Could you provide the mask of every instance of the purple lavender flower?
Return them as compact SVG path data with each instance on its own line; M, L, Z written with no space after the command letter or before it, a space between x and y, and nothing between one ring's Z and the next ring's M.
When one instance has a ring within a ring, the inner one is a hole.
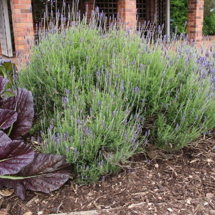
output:
M139 94L140 92L140 91L139 87L135 87L135 93Z
M215 83L215 76L211 79L211 83Z
M88 135L89 133L89 127L86 127L84 130L85 135Z
M69 102L68 97L63 97L63 101L64 105L67 105Z
M124 125L127 125L128 122L126 118L123 122Z
M211 73L215 75L215 68L212 68L211 71Z
M28 46L30 43L30 39L28 37L27 40L26 39Z
M106 76L106 80L108 83L109 78L109 74L107 72L105 76Z
M121 81L120 92L123 93L124 91L124 80Z
M58 145L60 143L60 139L57 135L57 137L55 137L55 141Z
M92 106L90 109L90 115L92 115L93 111Z
M136 138L133 137L131 140L131 142L133 145L136 141Z
M208 52L206 52L205 56L208 57L210 56L210 53Z
M97 72L96 73L96 74L98 77L101 76L100 69L99 68Z
M118 111L113 111L112 113L114 117L116 116L117 112Z
M177 122L175 130L178 131L179 125Z
M21 51L19 49L16 54L16 58L17 57L21 54Z
M166 110L168 110L169 106L168 102L166 105Z
M40 143L41 141L41 139L38 135L37 140L37 142Z
M69 148L67 144L66 146L66 152L70 151L69 150Z
M70 90L65 88L66 89L64 89L66 94L69 95L70 94Z
M213 45L210 45L210 52L214 51L213 50Z
M105 125L104 121L102 121L102 128L105 129L106 127L106 123Z

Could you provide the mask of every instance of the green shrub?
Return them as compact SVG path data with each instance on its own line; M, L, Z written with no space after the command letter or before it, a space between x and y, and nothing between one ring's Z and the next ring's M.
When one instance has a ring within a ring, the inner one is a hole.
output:
M14 63L7 59L3 58L0 55L0 76L4 76L2 77L7 78L9 83L7 85L6 89L13 88L14 86L15 70L16 68Z
M102 91L92 88L90 93L81 92L78 90L73 94L77 95L76 99L72 99L69 95L65 97L63 102L64 106L63 112L55 111L55 118L52 122L53 124L48 130L44 151L49 153L51 152L65 155L68 162L75 164L74 169L78 177L78 181L82 183L86 181L91 182L96 181L101 175L105 175L112 172L113 173L117 172L122 164L136 152L143 138L139 138L142 131L142 120L138 113L134 116L131 116L129 109L130 105L129 103L125 110L123 99L120 98L121 94L120 92L117 93L106 90L106 88ZM134 93L134 97L139 96Z
M211 8L212 10L215 6L215 2L212 0L205 0L204 5L204 15L203 30L203 34L207 36L208 35L214 35L215 33L215 11L211 12Z
M170 12L171 19L175 20L174 21L174 26L178 27L177 28L177 32L175 32L179 34L183 33L186 33L187 31L186 29L187 27L185 23L188 21L188 0L172 0L170 1L171 5Z
M27 68L20 73L19 84L32 91L34 95L36 106L35 110L43 124L44 152L66 155L67 161L73 164L78 181L82 183L95 181L102 175L118 172L128 158L143 149L144 144L148 142L168 150L182 148L189 142L193 141L203 132L207 131L214 126L213 112L215 103L213 85L214 65L209 62L211 56L202 58L197 55L195 49L180 42L176 45L178 50L174 52L159 40L153 46L148 38L140 38L138 31L135 35L131 32L113 27L106 32L91 24L76 23L68 29L64 29L61 33L49 33L41 40L39 45L34 47L30 63Z
M205 16L204 18L203 33L205 35L215 35L215 12L214 12L209 15L211 16Z

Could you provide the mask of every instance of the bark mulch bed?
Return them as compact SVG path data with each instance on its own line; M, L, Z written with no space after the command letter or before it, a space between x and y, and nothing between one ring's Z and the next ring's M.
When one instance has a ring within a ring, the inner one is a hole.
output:
M78 186L71 180L60 189L50 194L45 194L34 192L27 192L27 198L24 202L13 194L8 197L2 197L0 203L1 209L6 209L9 215L24 215L61 214L72 214L93 215L100 214L123 215L130 215L141 214L152 215L159 214L163 215L174 214L186 215L193 214L211 215L215 214L215 137L202 138L196 143L176 152L168 153L155 149L151 146L148 147L146 154L140 154L132 159L119 175L107 178L103 181L86 186Z

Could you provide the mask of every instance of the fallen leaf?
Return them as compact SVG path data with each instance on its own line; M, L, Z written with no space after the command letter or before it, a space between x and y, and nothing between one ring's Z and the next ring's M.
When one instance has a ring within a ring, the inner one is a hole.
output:
M185 201L189 204L191 204L192 197L191 199L190 197Z
M0 190L0 195L6 197L10 196L14 193L14 189L7 189L5 188Z
M0 215L9 215L9 213L5 210L7 209L0 209Z
M32 212L27 212L22 215L32 215Z
M212 159L207 159L208 164L209 163L214 162Z
M195 159L191 161L189 162L191 163L195 163L193 162L199 161L199 159Z
M206 196L206 198L210 198L214 197L214 194L212 193L207 193Z

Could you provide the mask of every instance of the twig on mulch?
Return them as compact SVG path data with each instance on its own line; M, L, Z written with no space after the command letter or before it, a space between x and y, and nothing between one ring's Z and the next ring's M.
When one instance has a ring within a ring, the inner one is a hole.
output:
M57 208L57 213L59 213L60 208L63 204L62 200Z

